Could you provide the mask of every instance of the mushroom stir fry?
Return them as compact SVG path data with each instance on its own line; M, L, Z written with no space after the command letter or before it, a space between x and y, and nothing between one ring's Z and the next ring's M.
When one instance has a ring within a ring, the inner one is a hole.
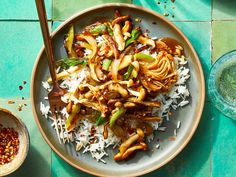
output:
M183 55L183 48L173 39L165 38L154 40L149 37L146 33L143 33L140 27L135 27L130 16L126 15L123 16L116 10L114 20L105 20L98 22L86 27L81 33L75 33L73 26L70 26L69 31L65 38L64 45L69 58L58 60L57 65L64 70L56 74L59 81L76 72L83 70L87 73L86 78L81 81L76 90L67 93L68 98L66 110L69 116L66 122L66 128L69 132L76 128L79 120L83 119L87 119L99 125L104 125L104 130L103 135L106 140L108 133L108 128L112 130L114 134L122 140L118 153L114 155L114 161L123 160L130 156L134 151L141 150L145 150L149 147L144 141L144 137L153 133L152 122L160 122L162 119L152 113L152 109L161 107L161 103L152 99L154 95L169 91L178 78L176 66L174 60L174 55L179 57ZM50 77L47 82L51 83Z

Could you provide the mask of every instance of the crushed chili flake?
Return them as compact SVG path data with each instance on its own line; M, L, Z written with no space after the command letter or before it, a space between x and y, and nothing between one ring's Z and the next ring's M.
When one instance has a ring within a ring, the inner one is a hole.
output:
M150 33L150 32L147 28L145 31L146 33Z
M24 86L27 82L25 81L23 81Z
M22 111L23 106L24 105L20 104L18 106L18 111Z
M175 137L171 137L170 136L169 141L175 141L177 139Z
M2 123L1 125L0 123L0 166L1 166L12 161L17 154L19 150L19 144L20 144L18 132L16 132L13 128L7 127L3 127Z
M9 99L8 104L14 104L16 102L12 100L10 100Z
M19 88L19 90L22 90L23 88L24 87L20 85Z

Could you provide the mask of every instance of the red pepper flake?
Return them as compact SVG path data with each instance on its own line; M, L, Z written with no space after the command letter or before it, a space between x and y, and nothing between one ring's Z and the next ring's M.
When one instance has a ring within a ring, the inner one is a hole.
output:
M27 82L25 81L23 81L24 86Z
M23 106L24 105L20 104L18 106L18 111L22 111Z
M165 16L169 16L169 14L165 12L162 14Z
M22 90L23 88L24 87L20 85L19 88L19 90Z
M10 100L9 99L8 104L14 104L16 102L12 100Z
M20 144L19 137L18 132L17 132L12 128L7 127L7 128L0 124L0 166L1 166L12 161L17 154L19 150L19 142Z
M145 31L146 33L150 33L150 32L147 28Z
M176 2L174 1L176 0L171 0L172 3Z
M159 2L158 0L157 4L161 4L160 0Z
M95 141L95 137L94 136L96 132L96 130L94 126L92 126L90 132L90 136L91 138L89 142L90 144L94 144Z
M175 141L177 139L175 137L171 137L170 136L169 141Z

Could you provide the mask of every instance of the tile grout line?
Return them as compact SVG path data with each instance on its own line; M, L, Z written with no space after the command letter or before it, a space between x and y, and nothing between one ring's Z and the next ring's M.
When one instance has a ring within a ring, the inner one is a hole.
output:
M210 61L211 59L211 63L212 65L213 55L213 2L214 4L213 0L211 0L211 31L210 35L211 34L210 38L211 42L210 44L211 46L210 45L211 49L211 56ZM212 126L214 125L210 124L211 125L210 128L210 134L211 132L210 139L210 145L211 149L210 154L210 176L212 177L213 175L213 157L212 153L213 145L212 139L213 135L213 128Z
M39 20L33 19L29 20L31 19L0 19L0 22L39 22ZM50 22L53 20L51 19L46 20L49 22Z

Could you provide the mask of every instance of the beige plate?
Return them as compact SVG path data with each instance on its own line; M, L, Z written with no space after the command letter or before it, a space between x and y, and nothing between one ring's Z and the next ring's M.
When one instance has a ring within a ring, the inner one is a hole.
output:
M28 131L24 123L18 118L9 111L5 109L0 108L0 124L2 124L4 128L5 127L9 127L14 128L14 130L18 132L19 136L20 144L19 151L18 153L11 162L6 164L2 166L0 166L0 176L4 176L9 174L13 172L19 168L21 166L25 159L28 153L29 147L29 138Z
M202 69L197 54L188 40L183 34L175 25L168 21L160 15L152 11L132 5L126 4L105 4L107 5L98 6L81 12L73 16L66 21L58 28L53 33L53 44L56 58L61 58L66 56L66 53L63 47L64 36L67 32L70 24L74 24L76 32L80 31L86 26L97 20L107 18L113 18L115 9L119 9L122 14L129 14L133 19L138 18L142 18L141 23L137 24L144 29L148 29L151 36L155 36L159 38L164 37L171 37L177 39L184 48L185 49L185 53L189 61L189 65L191 77L188 83L190 92L191 93L190 104L182 109L175 111L172 117L172 121L164 123L168 127L166 132L162 133L158 133L158 138L165 140L160 144L163 149L157 150L155 147L157 143L157 135L149 146L149 150L145 152L140 152L135 155L135 157L128 161L123 161L118 163L113 160L114 151L112 149L108 149L108 154L111 156L104 158L108 164L98 163L88 154L84 154L80 153L76 155L73 145L60 145L57 139L54 131L51 127L49 121L44 118L40 112L40 102L48 103L43 99L47 94L41 82L46 80L49 73L47 64L46 62L44 49L42 48L35 63L34 69L32 74L31 89L31 96L33 107L34 116L40 131L49 145L60 157L73 166L81 170L94 175L105 176L135 176L144 174L159 168L171 160L186 146L196 129L200 119L204 105L205 93L205 84ZM182 122L176 141L169 141L168 138L172 136L178 120ZM156 25L151 23L156 21Z

